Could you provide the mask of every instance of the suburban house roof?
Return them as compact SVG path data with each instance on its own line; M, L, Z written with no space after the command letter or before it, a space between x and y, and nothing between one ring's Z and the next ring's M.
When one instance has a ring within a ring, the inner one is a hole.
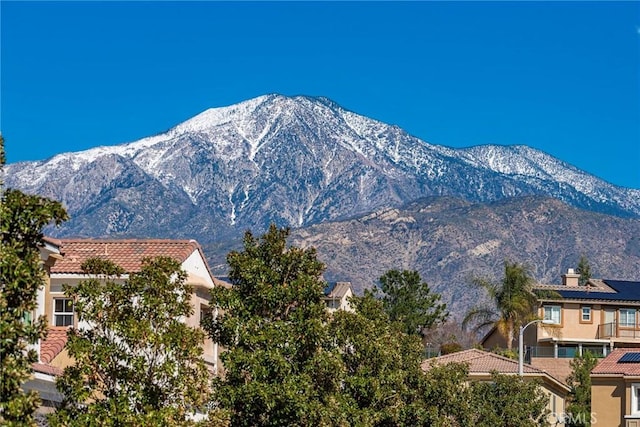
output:
M607 356L599 362L591 372L592 375L597 376L640 376L640 348L616 348ZM638 353L638 358L630 358L637 361L626 362L619 360L629 353Z
M109 240L79 239L72 240L61 239L64 258L57 261L51 270L52 273L62 274L66 273L77 274L82 274L81 264L89 258L109 259L121 267L128 273L140 272L143 259L147 257L168 256L182 263L195 251L199 251L206 264L206 259L199 244L194 240L169 240L147 239Z
M40 358L41 362L48 364L62 351L67 341L67 335L68 327L48 327L46 338L41 341L40 348Z
M343 298L346 294L351 288L351 282L334 282L329 284L324 290L324 294L326 298L334 299L338 299Z
M537 286L536 289L549 289L553 288L563 299L580 300L590 300L613 301L618 302L623 301L636 302L640 301L640 281L630 281L603 279L598 281L590 280L591 286L567 287L569 286Z
M428 371L434 364L465 363L469 365L469 376L489 375L494 371L504 374L519 374L518 361L513 360L500 355L476 349L466 350L424 360L421 366L424 371ZM546 377L558 386L568 391L568 386L545 371L537 368L528 364L523 364L523 371L526 377L535 376Z

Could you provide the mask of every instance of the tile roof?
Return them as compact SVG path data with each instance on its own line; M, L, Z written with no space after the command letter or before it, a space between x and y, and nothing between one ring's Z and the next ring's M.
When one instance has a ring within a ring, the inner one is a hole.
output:
M110 260L121 267L128 273L140 272L143 257L169 256L182 263L195 251L200 251L201 255L205 259L199 244L194 240L169 240L147 239L111 240L77 239L62 239L62 245L63 259L56 262L50 273L63 273L82 274L81 264L87 259L92 257Z
M40 348L40 360L45 364L50 363L63 349L67 341L67 327L49 327L47 331L47 335L45 339L41 341Z
M567 358L533 357L531 361L531 365L546 372L552 376L566 383L567 381L567 377L574 371L570 365L573 359Z
M421 366L423 370L427 371L433 363L441 364L454 363L469 363L469 374L480 373L489 373L494 370L504 374L518 374L518 361L510 359L506 357L477 349L466 350L424 360ZM524 364L523 369L524 373L546 375L546 372L528 364Z
M636 353L640 352L640 348L616 348L609 355L600 361L592 371L591 375L610 375L633 376L640 375L640 362L634 363L620 363L619 359L627 353Z
M50 375L54 375L58 376L62 374L63 373L63 369L49 365L40 363L33 363L32 365L32 369L36 372L38 372Z

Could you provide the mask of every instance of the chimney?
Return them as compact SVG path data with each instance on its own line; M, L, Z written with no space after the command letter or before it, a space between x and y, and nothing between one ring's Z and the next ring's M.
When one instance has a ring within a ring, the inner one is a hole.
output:
M569 287L577 287L579 283L579 279L580 275L576 273L575 272L573 268L569 268L566 274L563 274L562 277L563 285Z

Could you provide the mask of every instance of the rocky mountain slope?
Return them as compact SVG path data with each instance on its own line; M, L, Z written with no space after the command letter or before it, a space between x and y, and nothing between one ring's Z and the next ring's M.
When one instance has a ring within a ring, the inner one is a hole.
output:
M248 229L261 234L271 222L296 229L295 242L316 245L329 268L329 278L354 281L360 287L370 284L387 268L415 268L458 304L468 274L498 271L505 257L529 262L539 279L552 281L584 252L604 276L625 278L634 264L638 280L640 190L614 186L540 151L524 146L480 146L458 149L429 144L398 128L351 112L324 98L267 95L227 107L210 109L161 134L126 144L61 154L44 161L12 164L5 168L5 185L63 201L72 218L59 229L48 231L55 236L195 238L203 244L218 275L225 272L224 253L237 246L242 233ZM564 202L542 200L525 196L553 197Z
M73 218L59 231L60 235L108 236L137 235L191 236L203 241L231 237L246 229L264 230L270 222L298 227L370 212L384 206L397 206L424 196L449 195L473 201L493 201L520 195L542 194L561 199L577 207L627 217L640 217L640 190L616 187L542 152L523 146L481 146L464 149L455 149L429 144L410 135L401 129L350 112L324 98L294 97L268 95L228 107L210 109L164 133L127 144L58 155L45 161L10 164L6 169L6 185L62 200Z
M361 289L377 283L377 279L388 269L414 269L419 271L423 279L442 294L456 316L462 315L479 300L479 292L469 292L472 277L501 278L505 259L527 264L538 283L561 283L561 274L576 266L582 253L590 260L594 277L628 280L640 280L640 220L619 218L578 209L552 198L530 196L503 200L491 203L474 203L455 198L427 198L413 202L401 208L386 208L367 215L344 221L329 222L293 231L292 243L304 247L313 246L317 248L319 257L327 266L326 278L330 280L351 280L356 288Z

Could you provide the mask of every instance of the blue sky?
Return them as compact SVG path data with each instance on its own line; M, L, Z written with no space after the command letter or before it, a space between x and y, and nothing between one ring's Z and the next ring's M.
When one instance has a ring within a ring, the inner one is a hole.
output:
M398 126L431 143L459 147L490 143L528 145L542 150L617 185L640 189L640 2L403 2L329 2L307 3L285 2L180 2L0 2L1 48L0 124L9 162L45 159L57 153L128 142L163 131L208 108L228 105L268 93L327 96L349 110Z

